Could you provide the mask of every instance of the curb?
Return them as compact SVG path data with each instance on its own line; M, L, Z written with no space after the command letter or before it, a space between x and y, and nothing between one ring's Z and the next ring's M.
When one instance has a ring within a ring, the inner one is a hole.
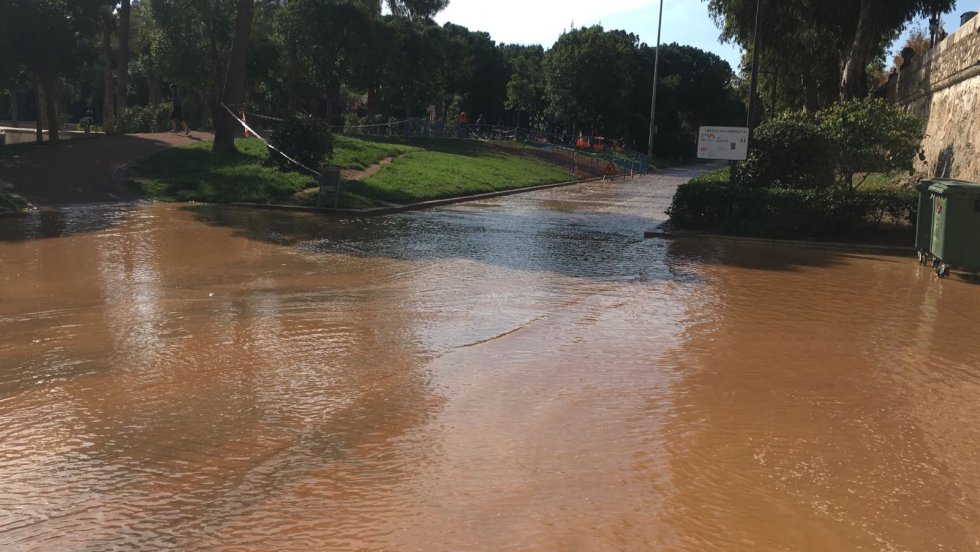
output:
M360 216L381 216L403 212L421 210L436 207L537 191L555 188L602 181L604 177L597 177L588 179L562 182L508 190L433 200L404 205L366 209L342 209L275 204L231 203L230 206L269 210Z
M897 256L910 254L915 251L913 246L904 247L900 246L856 243L795 240L768 238L760 238L682 230L671 230L658 228L644 233L644 239L658 238L663 239L696 238L704 238L716 240L771 245L790 245L817 249L883 253Z

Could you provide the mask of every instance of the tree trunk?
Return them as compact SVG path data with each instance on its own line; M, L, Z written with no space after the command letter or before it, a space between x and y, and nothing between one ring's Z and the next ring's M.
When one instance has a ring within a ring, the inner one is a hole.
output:
M44 117L43 113L44 97L39 79L35 78L35 119L36 143L40 144L43 143L43 123Z
M802 75L802 86L804 94L804 110L809 113L815 113L820 109L818 87L816 76L812 68L807 68Z
M152 55L152 50L147 49L146 56L147 75L148 85L148 98L149 104L154 106L160 104L159 78L156 71L155 62Z
M49 143L57 143L59 140L59 125L57 104L59 83L57 75L44 75L40 80L43 93L45 113L48 130L48 139Z
M12 124L15 128L19 126L19 112L20 94L15 90L10 91L11 97L11 106L10 113L12 120Z
M867 93L866 70L870 55L873 48L875 39L873 9L874 0L861 0L860 14L853 43L845 61L841 85L841 99L845 101L865 97Z
M254 0L238 0L235 31L223 93L223 102L230 107L238 107L243 102L244 98L247 64L247 54L253 18ZM222 107L216 117L216 130L213 151L234 151L234 139L237 128L237 123Z
M130 57L130 28L131 0L122 0L119 10L119 33L118 56L118 74L116 92L117 99L116 104L117 113L121 114L126 110L128 102L129 67Z
M112 29L112 19L111 15L103 14L103 33L102 54L104 66L104 90L103 113L102 122L105 132L113 132L113 127L115 123L115 81L112 70L113 63L113 59L111 43Z
M368 88L367 95L367 114L372 117L376 115L380 112L380 107L379 88L377 85L373 85Z

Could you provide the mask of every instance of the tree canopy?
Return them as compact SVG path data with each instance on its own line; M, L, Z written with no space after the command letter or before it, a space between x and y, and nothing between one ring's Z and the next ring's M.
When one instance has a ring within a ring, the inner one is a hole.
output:
M57 129L59 118L73 122L90 114L109 132L153 130L145 125L168 113L168 83L178 84L190 125L217 129L216 150L232 147L233 120L225 117L222 102L238 110L283 117L299 112L314 115L332 126L425 116L452 122L464 110L472 122L505 123L561 133L605 136L631 144L646 144L655 50L630 33L595 26L569 30L552 47L499 44L490 35L450 23L438 25L431 18L449 4L447 0L8 0L0 4L0 109L23 108L37 116L36 96L50 106L50 127ZM744 117L731 68L718 57L695 48L673 44L662 47L658 148L668 155L692 154L698 124L725 124Z
M949 12L955 4L954 0L771 0L763 3L760 25L761 53L768 65L777 67L787 81L797 81L803 90L800 96L811 110L818 108L819 98L830 82L837 82L840 99L864 98L868 93L868 69L873 61L883 57L886 49L908 23L918 16ZM722 36L750 50L755 28L756 0L707 0L709 9L722 29Z

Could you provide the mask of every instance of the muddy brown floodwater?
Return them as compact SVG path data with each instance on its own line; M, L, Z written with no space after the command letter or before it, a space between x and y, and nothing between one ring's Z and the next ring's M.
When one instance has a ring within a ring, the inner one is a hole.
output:
M896 257L706 239L644 240L642 234L660 222L674 187L693 171L679 170L623 183L596 183L380 219L330 220L304 215L173 205L88 207L0 220L0 549L52 551L157 550L523 550L794 551L803 550L980 551L980 284L960 278L939 281L910 256Z

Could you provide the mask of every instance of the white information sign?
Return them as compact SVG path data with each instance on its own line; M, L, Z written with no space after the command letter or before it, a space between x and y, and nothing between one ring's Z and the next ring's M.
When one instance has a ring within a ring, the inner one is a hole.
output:
M745 127L701 127L699 132L698 153L698 158L707 159L741 161L746 159L748 151L749 129Z

